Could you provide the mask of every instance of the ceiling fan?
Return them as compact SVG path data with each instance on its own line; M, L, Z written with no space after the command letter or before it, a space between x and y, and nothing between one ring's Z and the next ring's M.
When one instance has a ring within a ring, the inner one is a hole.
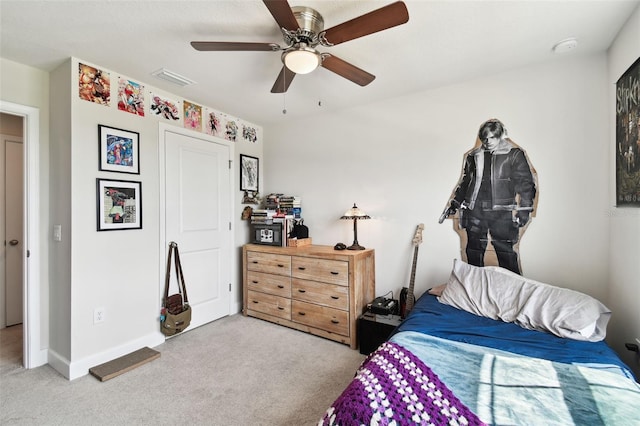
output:
M282 51L281 58L284 65L272 88L271 93L285 93L296 74L306 74L321 66L361 86L365 86L374 80L375 76L329 53L320 52L315 48L319 45L329 47L406 23L409 18L406 6L402 1L398 1L325 30L323 17L319 12L309 7L301 6L291 7L286 0L263 0L265 4L282 31L285 45L281 46L274 43L191 41L192 47L199 51Z

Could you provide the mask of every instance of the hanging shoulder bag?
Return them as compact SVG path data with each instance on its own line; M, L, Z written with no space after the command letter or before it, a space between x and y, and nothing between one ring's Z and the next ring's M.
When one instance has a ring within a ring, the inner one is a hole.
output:
M167 336L171 336L181 332L189 326L192 312L188 302L188 298L185 283L184 276L182 270L177 243L171 241L169 248L165 281L165 287L163 301L160 318L161 324L160 328L162 333ZM178 293L169 295L172 255L174 258L174 262L176 273L178 288Z

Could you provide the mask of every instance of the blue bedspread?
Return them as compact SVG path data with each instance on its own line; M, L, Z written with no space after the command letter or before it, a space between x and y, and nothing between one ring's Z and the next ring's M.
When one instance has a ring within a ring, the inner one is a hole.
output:
M425 294L416 303L409 316L388 340L408 350L424 362L464 405L472 411L484 422L491 425L607 425L640 425L640 385L636 383L631 372L605 342L586 342L560 338L548 333L524 329L516 325L482 317L439 303L436 297Z
M632 373L611 348L604 342L590 342L561 338L548 333L525 329L513 323L507 323L475 315L439 302L436 297L426 293L417 300L410 314L395 332L408 331L415 331L450 340L488 347L536 358L562 363L587 366L600 369L606 369L621 373L630 378L634 377Z
M496 349L448 340L412 331L405 331L393 335L389 341L410 351L426 364L458 399L485 423L490 425L601 426L621 426L640 425L640 386L634 381L618 373L572 364L562 363L520 355Z

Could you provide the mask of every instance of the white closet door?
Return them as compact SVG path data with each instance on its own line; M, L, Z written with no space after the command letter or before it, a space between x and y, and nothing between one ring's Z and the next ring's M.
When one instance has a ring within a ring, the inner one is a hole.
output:
M230 314L231 241L232 235L230 227L231 220L230 191L230 148L226 145L168 130L165 134L166 185L165 192L165 232L166 242L174 241L178 243L189 301L193 311L190 329ZM177 291L175 274L172 274L171 295Z

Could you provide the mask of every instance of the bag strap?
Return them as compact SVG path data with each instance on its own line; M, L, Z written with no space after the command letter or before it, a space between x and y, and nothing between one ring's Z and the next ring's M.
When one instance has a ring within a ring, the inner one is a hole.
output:
M163 301L163 307L166 307L169 294L170 281L171 271L171 260L173 252L174 244L176 243L172 242L169 245L169 249L168 254L166 271L165 278L165 285Z
M169 292L171 271L171 261L172 255L175 250L175 266L178 285L178 292L183 295L183 306L188 303L188 299L186 291L186 287L180 261L178 248L177 243L172 241L169 245L169 250L168 254L165 281L165 286L163 302L163 306L166 307L166 302L169 296Z
M179 287L181 284L184 303L182 304L188 304L188 299L185 281L184 276L182 269L181 264L178 247L175 242L175 261L176 273L178 277L179 281Z

